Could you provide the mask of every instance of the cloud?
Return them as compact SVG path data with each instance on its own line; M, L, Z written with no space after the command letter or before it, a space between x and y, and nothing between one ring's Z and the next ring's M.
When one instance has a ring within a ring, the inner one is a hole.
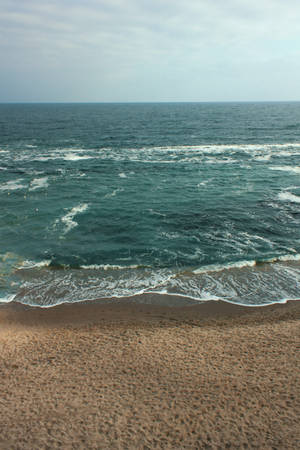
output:
M159 99L168 91L168 98L176 98L176 91L182 99L193 88L197 87L200 81L212 92L213 88L210 79L236 83L236 73L252 72L255 65L265 67L262 75L266 78L268 74L268 64L286 64L290 71L296 68L295 58L299 58L300 14L299 0L226 0L188 0L184 2L177 0L88 0L84 2L76 0L28 0L22 3L18 0L0 0L0 56L4 66L2 86L8 87L22 75L28 78L27 87L24 78L17 90L19 96L24 88L29 96L35 92L34 86L29 86L30 80L36 80L40 86L39 95L51 85L55 97L54 82L64 87L64 92L68 100L114 99L117 93L123 101L141 95L143 100L147 98L147 92ZM0 100L5 94L0 89ZM197 99L202 99L201 95L198 90ZM62 94L58 88L56 97ZM245 85L251 84L250 78Z

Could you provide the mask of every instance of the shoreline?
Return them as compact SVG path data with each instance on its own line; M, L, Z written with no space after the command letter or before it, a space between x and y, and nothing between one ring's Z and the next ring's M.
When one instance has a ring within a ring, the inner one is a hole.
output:
M215 301L176 307L137 303L124 299L118 302L101 302L58 305L48 309L8 303L0 308L0 371L2 380L0 386L0 447L4 449L89 448L121 449L242 448L298 448L300 441L299 423L300 411L299 351L300 337L300 302L296 301L262 307L246 307Z
M0 328L6 322L18 324L18 323L54 326L74 325L78 326L93 323L100 323L120 320L124 322L152 320L151 322L161 318L179 321L194 320L202 324L207 324L211 321L227 321L231 322L243 320L253 322L253 320L261 321L282 320L299 315L300 320L300 300L289 300L284 303L275 303L257 306L236 304L221 300L212 300L200 302L187 298L169 295L143 294L133 297L115 298L69 303L64 303L49 307L32 306L13 301L0 306Z

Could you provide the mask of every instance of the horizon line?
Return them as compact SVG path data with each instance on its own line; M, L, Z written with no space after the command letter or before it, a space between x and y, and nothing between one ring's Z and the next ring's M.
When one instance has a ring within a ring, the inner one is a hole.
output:
M300 100L210 100L190 101L185 101L0 101L0 104L171 104L169 103L178 104L183 104L216 103L299 103Z

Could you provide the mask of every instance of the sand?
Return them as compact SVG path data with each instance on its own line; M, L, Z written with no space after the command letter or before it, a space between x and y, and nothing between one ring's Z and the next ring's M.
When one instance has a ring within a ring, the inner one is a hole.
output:
M27 308L12 304L0 307L0 449L7 449L219 449L232 448L293 449L300 448L300 382L299 377L300 301L293 301L286 304L257 308L246 308L219 302L179 307L140 304L124 301L115 303L64 305L49 309Z

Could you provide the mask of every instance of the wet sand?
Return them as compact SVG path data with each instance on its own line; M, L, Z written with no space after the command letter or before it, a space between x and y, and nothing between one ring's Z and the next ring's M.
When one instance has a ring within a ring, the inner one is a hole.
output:
M266 449L300 449L300 369L299 358L300 336L300 301L293 301L286 304L255 308L247 308L219 302L172 307L151 300L152 305L127 300L111 303L63 305L49 309L28 308L15 304L0 307L0 449L111 449L197 449L253 448Z

